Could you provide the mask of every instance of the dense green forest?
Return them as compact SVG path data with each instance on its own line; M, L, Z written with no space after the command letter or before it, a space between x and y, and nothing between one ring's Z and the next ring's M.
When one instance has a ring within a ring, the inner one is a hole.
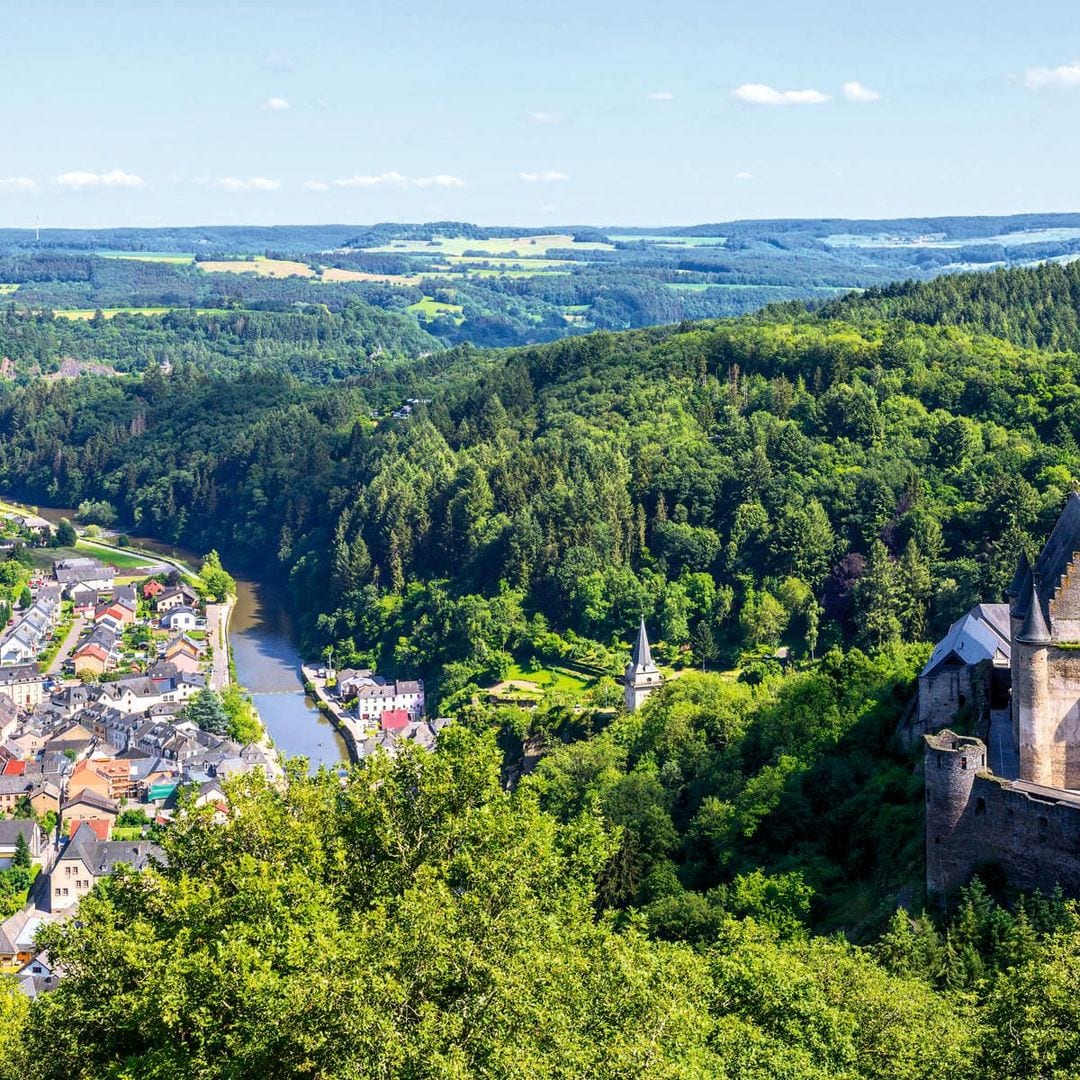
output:
M32 1007L0 986L0 1076L309 1076L1068 1077L1080 1071L1076 983L1080 909L1060 896L1008 896L991 877L923 913L920 762L893 738L930 640L976 600L1000 597L1020 550L1037 547L1080 475L1080 375L1072 269L1053 267L916 284L810 311L785 304L752 318L593 334L495 352L462 345L417 359L392 354L329 385L309 372L203 365L194 349L220 350L197 333L183 361L148 352L144 374L0 385L0 472L9 494L53 506L105 499L131 528L222 554L265 577L287 579L309 652L427 680L430 702L458 719L435 752L366 760L345 782L295 768L287 791L236 781L231 823L214 827L196 813L164 835L167 867L106 882L46 944L68 977ZM537 710L489 703L478 689L532 659L596 672L595 686L577 702L551 695ZM636 714L621 713L614 679L642 613L673 678ZM77 333L124 343L126 323L96 319ZM0 327L0 350L32 325L16 313ZM268 337L283 335L295 316L265 316ZM513 768L528 749L542 755L527 776ZM772 654L783 643L795 661L782 669Z

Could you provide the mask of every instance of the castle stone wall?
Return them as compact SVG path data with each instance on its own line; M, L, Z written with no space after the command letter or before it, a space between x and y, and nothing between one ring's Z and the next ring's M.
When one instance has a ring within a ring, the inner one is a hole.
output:
M1080 797L1063 792L1033 791L985 772L985 747L980 740L959 737L948 731L926 738L926 848L928 888L934 892L949 892L964 884L981 864L996 863L1014 888L1051 890L1059 883L1070 894L1080 895Z

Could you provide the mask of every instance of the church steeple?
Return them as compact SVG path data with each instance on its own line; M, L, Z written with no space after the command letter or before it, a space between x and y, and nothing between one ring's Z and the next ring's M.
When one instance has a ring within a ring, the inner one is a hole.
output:
M647 634L644 618L642 618L640 624L630 663L626 667L624 677L624 692L627 711L635 711L652 692L663 684L663 677L653 660Z
M640 623L637 639L634 647L631 664L636 668L652 667L653 663L644 618L642 617Z

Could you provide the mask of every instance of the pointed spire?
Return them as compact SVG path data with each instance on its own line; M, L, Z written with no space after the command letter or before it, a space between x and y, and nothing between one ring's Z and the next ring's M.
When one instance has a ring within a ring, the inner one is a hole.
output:
M631 662L633 667L639 670L645 667L653 667L653 662L644 619L642 616L640 623L638 635L634 648Z
M1032 571L1026 552L1022 551L1020 555L1014 577L1006 591L1006 596L1014 598L1024 594L1026 580Z
M1041 600L1034 582L1032 582L1028 607L1026 615L1018 636L1018 640L1028 643L1039 644L1048 643L1052 640L1043 611Z
M1017 618L1022 619L1026 616L1032 595L1034 580L1033 572L1029 564L1027 570L1017 589L1010 606L1010 614Z

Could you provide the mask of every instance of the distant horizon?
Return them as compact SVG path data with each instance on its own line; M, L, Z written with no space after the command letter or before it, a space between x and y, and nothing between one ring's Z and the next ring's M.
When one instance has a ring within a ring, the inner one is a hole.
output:
M0 223L0 233L19 232L33 235L39 227L43 237L50 232L86 232L132 230L194 230L319 228L370 229L379 225L420 226L447 224L471 225L480 228L514 228L552 233L578 229L590 229L602 232L612 232L622 229L683 229L777 222L819 222L832 221L858 224L924 221L928 222L958 220L1071 217L1080 218L1080 209L1074 210L1025 210L995 213L892 214L880 217L825 214L701 219L663 223L654 221L601 223L587 221L547 222L527 222L504 220L487 221L466 217L420 218L383 218L367 221L334 220L330 221L293 220L270 222L249 221L223 222L198 221L193 223L174 222L81 225L10 225Z

